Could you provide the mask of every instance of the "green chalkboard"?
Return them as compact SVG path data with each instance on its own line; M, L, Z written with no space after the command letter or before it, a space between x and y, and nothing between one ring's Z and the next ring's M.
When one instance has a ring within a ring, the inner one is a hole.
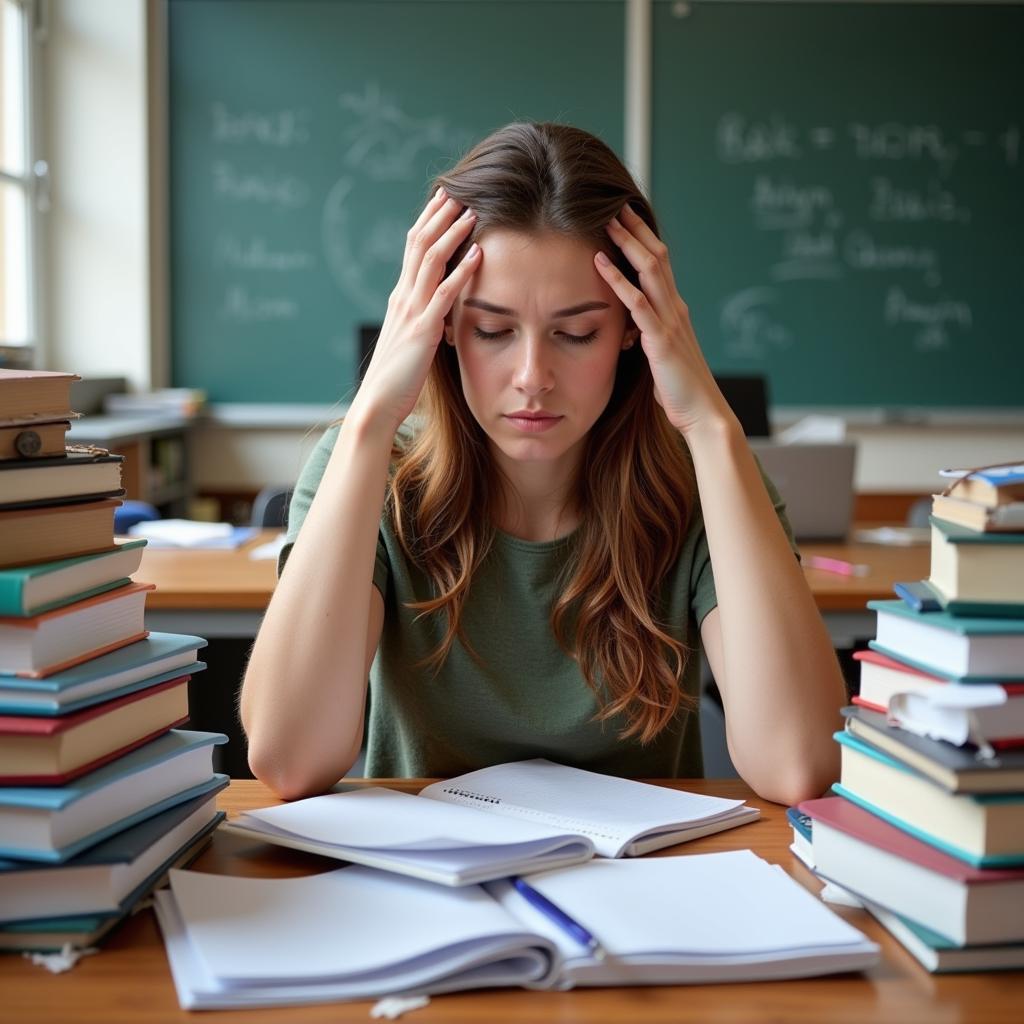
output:
M367 2L280 0L171 0L168 6L172 361L174 383L205 388L212 402L331 403L349 393L358 376L358 326L381 321L400 265L406 231L419 211L431 175L449 166L474 140L516 118L565 120L595 132L622 154L624 3L605 0L570 2Z
M1024 402L1024 6L1006 4L967 4L655 2L653 14L653 160L651 190L701 342L715 370L768 375L773 402L783 405L902 407L1017 407Z

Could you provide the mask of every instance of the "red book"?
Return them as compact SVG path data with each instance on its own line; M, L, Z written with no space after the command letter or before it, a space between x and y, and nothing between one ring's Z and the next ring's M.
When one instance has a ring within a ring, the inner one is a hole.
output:
M89 772L188 720L188 676L181 676L59 718L45 717L0 716L0 785L60 785Z
M866 899L926 927L960 945L1024 942L1024 868L979 869L910 835L839 796L801 802L798 809L812 818L812 846L815 870L824 877Z
M134 583L33 617L0 617L0 673L35 678L47 676L146 637L144 622L146 592L156 588L153 584Z

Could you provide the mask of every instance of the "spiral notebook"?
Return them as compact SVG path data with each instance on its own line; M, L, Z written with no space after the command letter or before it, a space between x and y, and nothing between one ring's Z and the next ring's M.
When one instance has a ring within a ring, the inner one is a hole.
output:
M738 800L701 795L594 773L538 759L489 767L425 787L417 796L377 787L357 788L243 813L221 828L233 833L452 886L460 886L584 861L595 855L610 858L635 856L755 820L760 812Z

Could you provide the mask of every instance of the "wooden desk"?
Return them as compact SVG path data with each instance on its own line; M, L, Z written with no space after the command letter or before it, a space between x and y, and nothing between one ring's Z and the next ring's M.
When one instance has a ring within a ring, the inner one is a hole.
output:
M148 628L206 636L254 636L276 581L275 560L251 560L248 552L276 534L266 530L256 539L235 551L207 551L145 550L138 578L158 586L147 598ZM865 609L866 600L892 597L892 582L920 579L928 575L930 553L928 546L892 547L864 544L803 544L804 555L821 555L872 566L869 576L849 577L814 569L805 569L808 582L837 646L852 646L852 640L874 635L874 616Z
M836 911L883 946L883 961L867 973L794 981L702 986L579 990L554 993L504 989L437 996L428 1007L404 1018L413 1024L439 1022L511 1024L553 1021L576 1024L699 1022L820 1021L892 1024L1019 1020L1024 996L1024 973L930 976L863 911L840 908ZM109 938L98 955L84 959L70 972L54 977L17 956L0 957L0 1019L19 1022L98 1024L160 1024L198 1019L178 1007L163 946L151 910L132 917ZM699 792L744 799L761 807L763 818L753 824L673 848L668 854L700 853L748 847L784 869L813 892L821 886L788 851L790 832L782 807L756 800L741 781L697 780L667 784ZM334 861L219 834L193 867L207 872L262 877L293 877L336 868ZM208 1020L262 1024L367 1021L370 1002L252 1011L219 1011ZM231 814L273 802L260 782L235 781L222 795L221 806ZM424 782L407 781L387 784L415 792Z

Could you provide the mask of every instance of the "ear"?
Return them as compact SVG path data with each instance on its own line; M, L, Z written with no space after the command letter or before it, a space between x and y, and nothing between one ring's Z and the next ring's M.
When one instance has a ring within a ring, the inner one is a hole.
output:
M450 313L445 316L444 322L443 337L445 342L454 347L454 342L453 327L451 321L451 315Z
M624 334L622 344L622 350L626 350L632 348L639 338L640 330L635 327L629 327Z

